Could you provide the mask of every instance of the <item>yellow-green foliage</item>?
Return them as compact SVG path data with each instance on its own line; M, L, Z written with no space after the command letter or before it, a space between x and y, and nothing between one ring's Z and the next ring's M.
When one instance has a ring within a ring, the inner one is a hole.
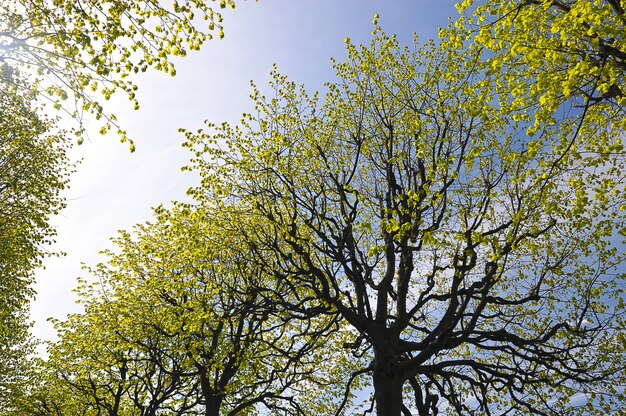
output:
M52 130L52 121L37 115L34 100L35 93L19 74L5 63L0 62L0 377L0 409L9 408L11 400L25 388L28 366L27 357L32 350L28 333L28 305L33 296L32 285L34 270L39 266L55 233L49 222L50 216L55 214L64 206L59 193L66 185L69 168L65 152L67 142L60 133Z
M187 408L187 414L204 414L205 407L215 414L253 415L284 408L296 413L298 408L310 414L335 414L332 400L342 394L343 383L359 360L350 359L340 348L347 335L331 314L292 316L281 304L291 295L287 286L264 272L234 228L244 225L250 233L254 226L244 215L229 219L217 211L181 207L168 211L159 207L155 222L138 225L132 233L123 232L114 240L119 250L107 253L109 261L90 270L98 279L93 285L81 280L77 291L86 312L69 316L67 320L56 322L59 338L48 350L49 358L39 366L41 383L28 398L31 405L22 405L25 414L54 414L55 408L68 415L80 409L87 414L139 415L148 412L172 412Z
M224 36L220 9L227 7L236 8L233 0L219 1L219 8L214 9L215 0L178 0L170 4L149 0L91 0L85 1L63 0L1 0L0 5L0 28L3 43L0 55L5 62L28 69L32 77L44 81L38 93L51 101L56 109L62 108L79 121L77 135L83 132L82 117L85 112L93 114L96 119L105 118L101 131L105 133L115 127L121 139L126 140L125 132L117 125L115 116L103 110L102 99L107 100L118 90L126 94L135 109L140 107L135 95L137 88L132 81L133 75L151 68L176 75L172 57L185 56L188 51L197 50L217 33L220 38ZM131 151L135 148L130 141Z

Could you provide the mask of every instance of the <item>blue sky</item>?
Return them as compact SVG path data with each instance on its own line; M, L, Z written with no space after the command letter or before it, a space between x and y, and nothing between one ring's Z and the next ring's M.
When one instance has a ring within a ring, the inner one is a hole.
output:
M45 269L36 273L37 298L31 309L35 335L44 339L54 339L54 331L47 317L62 319L69 313L79 311L73 291L78 276L89 277L81 268L81 261L91 266L105 259L97 253L111 246L108 240L120 230L151 219L151 207L174 200L185 199L185 191L196 184L194 175L180 172L180 167L186 164L190 154L181 145L183 138L177 128L198 129L206 119L214 122L237 121L241 113L251 110L250 80L262 87L267 83L273 64L293 81L304 84L309 91L320 89L324 82L334 80L334 71L330 62L331 56L341 61L345 57L344 40L348 36L356 44L370 41L374 13L380 13L380 24L387 33L396 33L402 43L410 44L414 32L423 40L436 37L438 27L447 25L449 17L457 17L453 1L437 0L263 0L237 2L237 10L224 13L225 39L208 41L200 52L191 53L184 59L177 62L177 76L173 78L164 74L149 72L138 78L140 111L132 111L130 103L121 98L112 100L110 107L136 144L137 151L133 154L112 135L98 136L96 125L91 130L91 139L72 149L72 158L81 161L66 193L69 207L51 221L58 231L57 243L51 250L66 252L67 256L46 258Z

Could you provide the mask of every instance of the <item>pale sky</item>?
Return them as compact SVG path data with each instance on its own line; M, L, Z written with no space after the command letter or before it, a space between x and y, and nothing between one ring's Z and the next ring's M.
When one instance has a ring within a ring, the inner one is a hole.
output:
M206 119L216 122L239 120L241 112L251 111L250 80L262 87L266 85L273 64L293 81L305 84L308 91L321 89L323 82L335 80L330 58L334 57L341 61L345 56L344 39L349 36L355 44L370 42L373 14L380 13L380 23L387 34L396 33L403 44L410 44L413 31L423 40L436 37L438 27L447 25L449 17L456 17L453 0L277 0L240 1L235 11L224 13L225 39L208 41L200 52L191 53L177 63L177 76L173 78L164 74L149 72L135 79L139 87L140 111L133 111L129 102L115 102L112 106L122 126L135 141L137 151L130 155L127 145L119 143L113 135L101 137L94 126L90 140L72 150L72 157L83 160L72 177L70 188L65 193L68 205L61 215L51 220L58 231L57 244L51 249L68 253L65 257L44 260L46 268L36 273L37 298L31 308L34 335L45 340L55 339L54 329L46 318L64 319L67 314L79 311L73 291L78 276L89 277L81 268L81 261L92 266L105 259L98 252L111 247L109 240L119 229L129 229L135 224L151 220L151 207L183 199L188 188L197 184L194 175L179 171L191 156L181 145L183 138L177 128L198 129Z

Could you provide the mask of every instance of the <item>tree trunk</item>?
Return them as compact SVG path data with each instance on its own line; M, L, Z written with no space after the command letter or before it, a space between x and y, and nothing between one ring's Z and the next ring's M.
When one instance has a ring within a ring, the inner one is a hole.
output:
M225 395L212 387L207 375L207 367L196 363L196 367L199 371L201 391L205 402L205 416L220 416L220 409Z
M375 351L375 358L373 370L373 382L375 391L374 395L375 399L377 416L402 416L402 406L403 402L402 397L403 377L394 368L393 359L388 356L387 351Z
M223 399L223 395L217 395L210 397L206 397L205 412L205 416L220 416L220 410Z

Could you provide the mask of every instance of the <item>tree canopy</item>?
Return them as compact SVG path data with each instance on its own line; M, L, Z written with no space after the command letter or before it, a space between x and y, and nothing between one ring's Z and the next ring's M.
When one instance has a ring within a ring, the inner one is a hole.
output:
M335 399L343 394L344 381L358 362L341 348L347 334L339 325L336 314L306 313L304 295L296 316L282 309L285 299L293 295L284 283L260 272L239 241L240 236L229 232L225 222L209 211L184 209L159 210L157 221L137 226L133 233L122 232L116 240L120 252L109 252L109 262L91 270L98 277L96 285L83 283L79 290L86 311L56 323L60 340L49 347L49 358L40 368L41 386L34 389L18 410L33 415L80 414L137 415L173 414L180 415L253 415L263 411L278 415L335 414L336 408L347 405Z
M84 133L83 114L87 113L105 121L100 132L104 133L114 127L122 140L127 140L126 133L116 122L115 115L104 110L102 99L107 100L118 90L125 93L135 108L140 107L136 95L137 88L132 79L135 74L146 71L149 67L175 75L172 57L185 56L189 50L197 50L216 33L219 38L224 37L221 9L236 6L234 1L177 0L167 5L151 0L62 1L39 0L1 0L0 5L0 59L12 67L19 67L40 81L38 93L42 102L49 102L58 109L63 109L79 122L74 131L80 137ZM214 2L219 8L211 7Z
M610 0L588 1L564 0L526 0L504 1L498 0L480 1L466 0L458 3L457 8L463 13L457 22L454 38L468 38L477 46L490 52L489 61L491 71L502 76L503 87L512 93L516 98L518 108L539 107L537 114L541 117L550 117L563 102L578 100L578 105L593 104L593 110L622 130L625 126L624 108L626 98L622 90L626 71L626 42L624 30L625 14L620 1Z

